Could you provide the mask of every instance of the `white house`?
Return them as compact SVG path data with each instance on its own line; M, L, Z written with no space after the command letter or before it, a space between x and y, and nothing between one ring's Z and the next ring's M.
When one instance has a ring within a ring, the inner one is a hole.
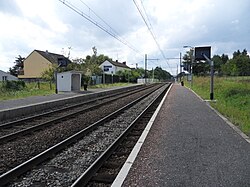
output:
M7 81L5 80L14 81L12 80L17 81L18 79L18 78L12 75L1 70L0 71L0 81Z
M126 65L126 62L121 63L117 61L109 61L107 60L105 61L99 66L105 73L106 74L115 74L119 71L122 71L126 70L130 71L132 69Z
M73 71L66 71L68 72L57 73L57 90L60 91L80 91L81 87L81 72Z

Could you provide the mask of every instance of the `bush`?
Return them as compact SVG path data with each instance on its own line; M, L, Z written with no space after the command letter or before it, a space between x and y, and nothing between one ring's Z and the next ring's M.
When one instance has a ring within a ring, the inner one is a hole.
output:
M7 81L3 83L2 88L8 90L18 91L19 90L23 90L26 86L24 81L8 81L7 79Z

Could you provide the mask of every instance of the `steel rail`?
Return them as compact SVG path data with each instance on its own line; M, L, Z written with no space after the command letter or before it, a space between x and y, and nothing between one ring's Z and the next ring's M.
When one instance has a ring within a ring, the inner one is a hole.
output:
M0 137L0 144L4 143L11 140L15 139L26 134L40 130L48 126L52 123L56 123L63 120L70 118L90 110L104 105L108 103L113 102L119 99L132 94L151 88L152 87L149 87L138 90L133 90L133 91L129 93L125 93L125 94L105 102L92 106L85 108L82 110L81 110L64 115L47 121L22 130ZM105 98L108 98L108 96L106 97L105 95ZM65 109L66 110L69 108Z
M91 99L90 100L75 104L65 107L60 108L55 110L42 113L20 119L13 121L8 122L6 123L0 124L0 129L10 128L12 126L16 125L20 125L20 123L31 120L35 120L35 118L43 117L47 115L50 115L54 113L63 111L69 109L70 109L91 103L101 100L107 99L107 98L115 96L120 94L127 93L127 89L126 91L124 91L112 94L106 96L102 96L97 98ZM134 90L130 90L131 92L136 91L134 92L139 91L149 88L150 87L136 87L136 89Z
M94 123L82 130L64 140L57 144L46 150L34 157L21 164L5 173L0 176L0 183L1 185L5 185L9 183L15 178L16 178L21 175L30 170L35 166L50 158L54 157L54 155L60 151L61 151L70 145L76 142L87 134L92 131L105 122L117 116L125 110L131 107L143 99L150 95L153 91L151 92L146 94L131 102L118 110L114 112ZM154 89L154 91L160 88L158 87Z
M102 153L90 167L70 186L73 187L80 187L85 186L87 185L89 181L102 165L110 156L116 149L119 145L126 137L134 126L135 126L136 122L140 119L149 111L151 106L160 98L164 95L169 88L171 84L169 84L159 95L159 96L154 99L141 113L141 114L137 116L137 117L126 129L106 150L106 151Z

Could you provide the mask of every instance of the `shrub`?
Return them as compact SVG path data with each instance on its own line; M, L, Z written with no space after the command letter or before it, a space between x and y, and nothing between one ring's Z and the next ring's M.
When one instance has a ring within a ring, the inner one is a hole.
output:
M24 81L9 81L7 80L2 86L3 89L16 91L21 90L23 90L26 86Z

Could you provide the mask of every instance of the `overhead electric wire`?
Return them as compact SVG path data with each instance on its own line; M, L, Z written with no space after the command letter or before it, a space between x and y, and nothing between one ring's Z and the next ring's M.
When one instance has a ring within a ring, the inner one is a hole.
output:
M113 30L113 32L111 32L104 26L102 25L86 14L84 13L79 9L75 6L73 5L69 2L65 0L59 0L59 1L72 10L84 18L88 21L90 22L114 38L128 47L134 51L139 54L141 54L138 50L126 41L119 36L116 31L110 26L91 9L84 3L89 9L90 10L100 19L110 28ZM115 33L113 33L114 31L115 31ZM81 2L83 3L82 0Z
M134 0L133 1L134 3L144 22L148 29L150 33L158 48L158 49L160 52L162 56L166 61L166 62L168 65L172 73L173 73L172 70L172 69L169 64L168 61L168 60L165 55L158 42L152 30L153 28L149 20L149 17L148 17L144 6L141 0L140 0L143 8L144 9L144 13L146 16L146 18L144 17L143 13L140 8L136 1ZM148 25L150 24L150 26ZM146 19L147 18L147 21ZM149 24L148 23L149 21Z
M114 34L119 35L117 31L112 28L107 22L98 15L97 16L97 12L96 14L95 11L90 8L86 3L81 0L79 1L86 6L92 13L93 11L93 14L97 17L111 29L111 32L112 30Z

